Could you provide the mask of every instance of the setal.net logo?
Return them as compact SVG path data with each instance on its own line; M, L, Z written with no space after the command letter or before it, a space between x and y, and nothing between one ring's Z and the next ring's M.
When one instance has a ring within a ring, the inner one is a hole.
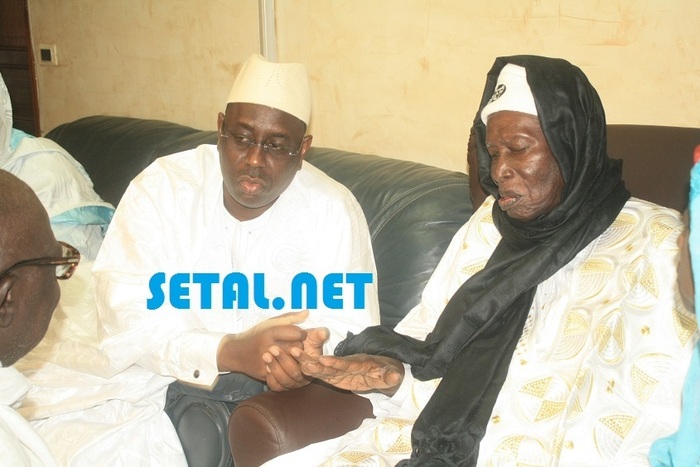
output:
M254 273L251 278L240 272L234 272L224 275L222 280L220 273L176 273L171 275L169 279L165 272L159 272L152 275L148 285L152 297L147 299L147 308L155 311L167 302L175 309L189 309L195 307L205 310L213 308L215 299L223 310L270 309L280 310L287 306L288 301L279 296L269 298L266 294L265 273ZM366 289L373 281L373 274L368 272L344 273L331 273L319 279L311 273L302 272L295 275L289 285L289 308L293 310L317 309L321 303L327 309L342 309L350 306L355 309L365 309Z

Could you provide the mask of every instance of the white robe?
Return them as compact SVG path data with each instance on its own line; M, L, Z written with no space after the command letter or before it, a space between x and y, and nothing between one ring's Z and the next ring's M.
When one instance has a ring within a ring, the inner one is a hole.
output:
M95 191L91 180L82 166L69 153L56 143L46 138L36 138L13 128L12 108L8 92L0 75L0 103L2 107L0 114L0 169L7 171L18 177L31 187L48 213L53 231L57 239L67 242L78 249L83 257L94 260L102 242L105 230L111 219L114 209L112 205L103 201Z
M106 467L166 465L186 467L185 457L177 435L169 418L163 411L167 386L173 380L137 366L116 373L107 356L102 350L99 336L101 327L94 300L91 271L92 263L86 260L80 264L71 278L66 281L59 281L61 297L44 338L31 352L13 365L28 378L32 386L18 410L46 442L58 464L79 467Z
M677 237L683 227L677 212L632 198L609 228L552 277L539 285L528 317L480 447L478 465L598 465L646 465L651 442L674 431L679 423L681 389L697 333L694 316L683 307L675 285L676 275ZM407 366L407 376L393 398L372 397L376 419L367 419L358 429L333 440L318 443L268 462L266 466L306 465L392 465L410 456L412 424L438 385L439 379L425 382L414 380ZM489 198L455 237L427 285L420 304L397 326L397 331L422 339L432 328L443 308L458 286L482 268L500 239L491 217L493 198Z
M56 464L46 444L23 417L15 411L15 407L30 388L29 382L14 367L4 367L0 366L0 466L55 466Z

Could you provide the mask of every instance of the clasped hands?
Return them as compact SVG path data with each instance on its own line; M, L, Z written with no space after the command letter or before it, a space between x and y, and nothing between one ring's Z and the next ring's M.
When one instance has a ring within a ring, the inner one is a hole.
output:
M404 368L401 362L389 357L361 354L339 357L323 354L323 344L331 335L327 328L302 329L296 325L307 319L308 310L292 312L268 319L239 334L226 335L220 343L217 359L219 370L245 373L251 377L265 382L272 391L280 391L302 387L315 378L341 389L363 392L376 390L389 395L393 394L403 380Z

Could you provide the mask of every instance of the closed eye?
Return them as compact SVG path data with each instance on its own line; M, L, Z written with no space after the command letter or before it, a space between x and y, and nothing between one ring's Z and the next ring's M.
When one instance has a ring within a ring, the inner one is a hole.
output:
M253 140L247 136L242 134L233 134L232 136L235 141L240 144L247 145L248 145L253 142Z

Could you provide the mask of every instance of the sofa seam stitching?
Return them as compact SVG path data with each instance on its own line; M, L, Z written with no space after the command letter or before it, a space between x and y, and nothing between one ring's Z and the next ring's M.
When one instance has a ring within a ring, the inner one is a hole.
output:
M447 188L464 185L463 183L451 182L433 188L427 191L423 191L417 194L412 193L430 184L423 184L409 191L410 192L386 206L379 212L375 215L369 223L370 225L378 221L381 215L398 204L402 204L398 208L387 217L385 219L377 228L371 236L372 240L374 240L387 224L390 221L398 214L413 204L419 199L433 192Z

